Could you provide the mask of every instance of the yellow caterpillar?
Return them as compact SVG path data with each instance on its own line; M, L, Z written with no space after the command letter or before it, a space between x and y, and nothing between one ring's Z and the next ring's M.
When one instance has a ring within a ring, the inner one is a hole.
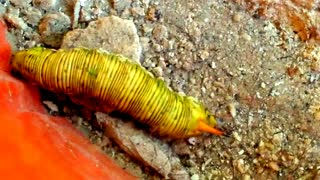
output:
M110 112L115 110L129 115L144 124L150 126L152 132L155 132L162 136L177 137L186 137L196 135L203 132L207 132L218 135L224 134L222 132L214 128L216 124L215 118L195 99L189 96L183 96L169 89L162 80L153 77L153 75L141 66L122 56L108 53L98 50L94 50L79 48L68 50L53 50L40 47L30 49L17 52L14 56L11 62L12 70L17 72L27 79L38 84L42 87L54 92L67 94L77 103L79 103L89 108L105 112Z

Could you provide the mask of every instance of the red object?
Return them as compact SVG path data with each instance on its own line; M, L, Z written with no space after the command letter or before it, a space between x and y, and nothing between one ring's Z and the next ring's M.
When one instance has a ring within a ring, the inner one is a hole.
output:
M11 48L9 44L6 39L6 31L5 27L3 23L0 18L0 70L8 70L9 68L9 59L11 55Z
M5 38L5 27L0 20L0 175L2 179L100 179L127 179L136 179L116 165L98 149L93 145L65 119L49 116L41 105L37 89L16 79L9 74L9 60L11 53L11 49Z

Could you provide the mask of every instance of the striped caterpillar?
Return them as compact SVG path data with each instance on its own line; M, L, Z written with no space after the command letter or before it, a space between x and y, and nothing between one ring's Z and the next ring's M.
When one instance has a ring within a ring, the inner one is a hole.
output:
M151 132L155 132L161 136L178 137L187 137L196 135L203 132L207 132L218 135L224 134L222 132L214 128L216 124L215 118L195 99L189 96L183 96L169 89L163 81L154 77L153 75L141 66L122 56L108 53L101 50L93 50L82 48L78 48L70 50L53 50L40 47L36 47L31 49L17 52L14 56L11 62L12 70L19 73L25 78L40 85L41 87L57 93L63 93L69 95L74 102L95 110L105 112L118 111L122 113L126 113L142 123L147 125L151 128Z

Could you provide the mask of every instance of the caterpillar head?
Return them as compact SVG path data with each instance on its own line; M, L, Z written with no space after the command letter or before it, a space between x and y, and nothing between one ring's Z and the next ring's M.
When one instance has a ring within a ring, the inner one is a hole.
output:
M204 108L204 106L195 99L194 98L189 96L189 97L186 98L188 99L192 114L192 119L195 120L195 127L193 131L189 134L199 134L205 132L217 135L221 135L224 134L223 132L215 128L217 122L213 115L212 116L208 110Z

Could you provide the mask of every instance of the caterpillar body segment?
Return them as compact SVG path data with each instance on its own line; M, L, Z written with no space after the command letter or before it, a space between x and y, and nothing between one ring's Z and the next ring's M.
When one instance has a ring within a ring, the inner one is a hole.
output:
M215 118L195 99L189 96L183 96L169 89L163 81L153 77L152 74L139 65L120 55L111 54L98 50L94 50L79 48L68 50L54 50L38 47L17 52L14 56L11 62L12 70L18 72L27 79L36 83L44 88L55 92L67 94L78 103L95 110L100 110L109 112L114 110L131 115L135 119L150 126L151 130L162 136L177 137L186 137L196 135L203 132L207 132L218 135L224 134L222 132L214 128L216 124Z

